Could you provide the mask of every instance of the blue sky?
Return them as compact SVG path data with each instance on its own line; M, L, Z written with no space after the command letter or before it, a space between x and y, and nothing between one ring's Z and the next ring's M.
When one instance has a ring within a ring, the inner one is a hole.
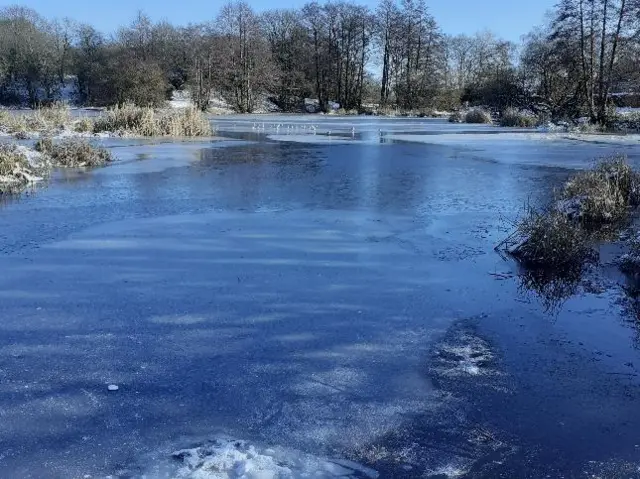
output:
M14 3L35 9L46 18L67 16L80 21L90 23L106 33L112 32L120 25L129 23L138 10L143 10L155 20L166 19L175 24L182 24L202 22L214 17L223 1L199 0L21 0ZM521 35L542 22L546 11L553 7L557 0L532 0L527 2L519 0L427 0L430 9L445 33L472 33L486 28L509 40L518 41ZM257 10L295 7L303 5L307 0L247 0ZM359 3L375 6L378 0L361 0Z

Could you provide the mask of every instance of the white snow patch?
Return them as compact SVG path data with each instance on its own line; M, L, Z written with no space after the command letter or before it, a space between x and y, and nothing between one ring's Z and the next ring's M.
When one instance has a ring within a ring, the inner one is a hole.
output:
M459 333L453 340L445 342L436 350L436 358L435 371L440 375L448 377L457 377L487 375L494 375L498 373L488 366L493 359L494 356L489 346L485 341L478 337L467 333Z
M172 477L183 479L280 479L325 478L378 478L378 472L349 461L325 459L298 451L278 447L270 448L251 444L246 441L223 438L218 438L203 446L176 451L172 455L180 464Z
M16 149L25 156L30 166L35 167L43 166L42 165L46 158L39 152L27 147L23 145L17 145Z
M461 467L462 466L450 464L452 465L447 465L428 472L428 476L443 476L447 478L456 478L464 476L469 470Z
M616 113L620 115L625 115L640 114L640 108L634 107L620 107L616 108Z

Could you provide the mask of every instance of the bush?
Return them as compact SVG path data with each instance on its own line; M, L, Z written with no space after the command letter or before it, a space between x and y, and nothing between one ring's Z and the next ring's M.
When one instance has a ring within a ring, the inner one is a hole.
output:
M35 150L49 157L50 157L54 166L74 168L103 166L113 160L110 151L102 147L95 146L86 140L74 139L70 139L64 140L58 143L54 143L51 138L44 138L37 141L35 145Z
M530 128L536 126L537 122L537 117L531 114L518 110L514 108L507 108L502 114L499 122L500 126L507 127L517 127Z
M449 117L448 121L452 123L462 123L464 120L464 116L462 112L460 111L454 111Z
M74 131L78 133L87 133L92 132L94 128L93 121L89 118L84 118L79 119L75 122L74 127Z
M25 168L28 167L28 162L26 156L18 149L17 145L8 143L0 143L0 176L7 176L12 174L16 167L21 167Z
M26 131L20 130L22 131L16 131L13 136L16 140L27 140L29 139L29 135Z
M581 263L590 256L591 252L588 241L588 237L578 223L574 221L560 211L554 209L544 212L539 212L533 209L529 208L524 218L518 223L516 232L519 241L509 252L526 266L550 268L561 270Z
M632 111L634 112L620 113L616 114L610 117L607 122L607 126L610 130L619 131L640 131L640 111Z
M416 116L420 118L432 118L436 117L436 113L435 110L429 109L423 109L418 111Z
M492 124L492 119L491 115L488 111L478 108L473 108L465 113L464 118L464 123L479 124Z
M15 193L23 189L36 179L32 171L26 156L22 150L16 144L0 143L0 195L5 194Z
M94 121L93 128L94 133L105 132L117 132L124 134L149 137L160 136L192 137L201 136L210 136L212 132L210 123L206 115L193 106L184 109L173 111L157 112L150 108L138 107L130 103L120 106L116 106Z
M394 117L399 115L399 113L398 109L390 106L383 106L385 107L381 107L375 111L375 114L379 116L385 116Z
M110 104L127 102L150 107L160 107L165 104L170 95L171 88L160 66L152 62L142 61L131 58L122 57L109 69L109 74L115 93L115 100Z
M562 193L563 201L572 200L579 202L579 211L577 215L583 224L591 227L614 222L626 218L629 207L640 205L640 176L632 169L623 156L619 156L602 160L592 170L581 172L567 182Z

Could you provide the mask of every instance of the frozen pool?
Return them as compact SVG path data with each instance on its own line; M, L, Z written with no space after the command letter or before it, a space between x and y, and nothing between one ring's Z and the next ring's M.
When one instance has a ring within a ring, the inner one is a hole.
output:
M640 364L635 335L617 301L620 289L609 282L590 291L580 288L552 313L541 297L523 287L515 267L492 251L526 202L544 203L573 169L586 167L594 157L621 151L638 163L637 139L575 137L450 124L436 120L312 117L238 116L213 120L226 141L173 143L108 140L119 162L110 167L88 173L56 175L49 187L3 205L0 218L0 477L169 476L202 473L186 453L173 458L172 451L201 451L212 478L262 472L289 477L269 464L289 468L293 478L315 470L322 477L419 477L426 476L512 477L596 474L635 474L639 420L635 364Z

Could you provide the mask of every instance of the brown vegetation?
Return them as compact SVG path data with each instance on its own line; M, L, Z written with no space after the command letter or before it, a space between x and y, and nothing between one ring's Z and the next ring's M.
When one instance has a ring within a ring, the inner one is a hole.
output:
M103 166L113 161L110 151L105 148L95 145L86 140L80 139L67 139L59 142L55 142L49 138L45 138L37 141L35 147L37 151L50 158L53 166L70 168L93 167Z

